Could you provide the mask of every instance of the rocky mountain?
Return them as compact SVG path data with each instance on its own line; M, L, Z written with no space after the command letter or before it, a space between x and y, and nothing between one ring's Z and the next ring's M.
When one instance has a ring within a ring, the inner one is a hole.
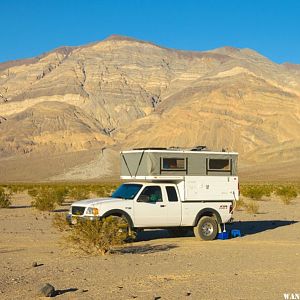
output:
M0 63L0 181L63 180L74 180L108 178L118 178L118 150L135 147L158 146L178 146L187 147L206 144L210 149L226 149L240 152L240 173L245 180L287 179L292 180L300 178L300 66L291 64L276 64L253 50L228 47L202 52L181 51L160 47L151 43L120 36L112 36L105 40L79 47L63 47L30 59Z

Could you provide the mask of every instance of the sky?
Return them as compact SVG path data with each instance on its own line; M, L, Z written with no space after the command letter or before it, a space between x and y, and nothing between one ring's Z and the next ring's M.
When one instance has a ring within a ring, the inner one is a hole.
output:
M300 64L300 1L296 0L182 0L104 0L0 0L0 62L28 57L32 57L61 46L76 46L102 40L114 33L152 42L161 46L185 50L203 51L225 46L253 49L272 60L278 63L288 62Z

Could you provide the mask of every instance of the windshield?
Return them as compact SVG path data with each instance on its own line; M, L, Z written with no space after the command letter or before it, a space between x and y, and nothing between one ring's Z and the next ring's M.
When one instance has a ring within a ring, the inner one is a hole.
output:
M143 186L140 184L122 184L112 195L111 197L113 198L130 199L134 199L134 198L141 188Z

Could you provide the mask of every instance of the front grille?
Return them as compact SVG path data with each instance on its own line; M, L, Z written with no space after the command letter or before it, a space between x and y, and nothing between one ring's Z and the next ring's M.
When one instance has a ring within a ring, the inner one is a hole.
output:
M72 215L83 215L85 210L85 207L82 207L72 206Z

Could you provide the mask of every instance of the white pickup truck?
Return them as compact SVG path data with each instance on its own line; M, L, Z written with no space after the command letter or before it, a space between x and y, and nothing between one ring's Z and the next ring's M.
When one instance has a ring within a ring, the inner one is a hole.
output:
M131 181L121 185L109 198L82 200L72 204L68 218L73 223L79 218L86 219L104 218L110 216L120 218L127 224L128 232L135 230L140 230L148 228L167 228L172 236L184 235L193 227L195 236L205 240L213 240L221 230L221 225L231 221L235 202L239 197L239 189L237 173L237 162L238 154L234 152L220 152L208 151L205 146L198 146L191 149L169 148L141 148L121 152L121 179Z
M195 201L186 201L186 187L187 183L183 181L177 183L159 182L130 182L122 184L112 195L110 198L98 198L79 201L72 204L68 217L71 222L76 222L77 218L81 218L93 220L96 218L104 218L109 216L113 216L121 218L126 221L128 227L128 231L150 228L167 228L172 236L184 235L193 227L195 236L203 240L213 240L221 230L220 224L230 222L232 218L234 198L238 195L238 186L237 177L218 177L219 181L215 184L219 185L226 184L227 190L227 194L225 194L224 189L220 189L219 198L216 193L216 201L210 201L203 200ZM209 190L211 184L204 184L204 192ZM204 178L198 178L199 182L203 182ZM224 200L219 200L221 193ZM203 187L202 183L197 186Z

